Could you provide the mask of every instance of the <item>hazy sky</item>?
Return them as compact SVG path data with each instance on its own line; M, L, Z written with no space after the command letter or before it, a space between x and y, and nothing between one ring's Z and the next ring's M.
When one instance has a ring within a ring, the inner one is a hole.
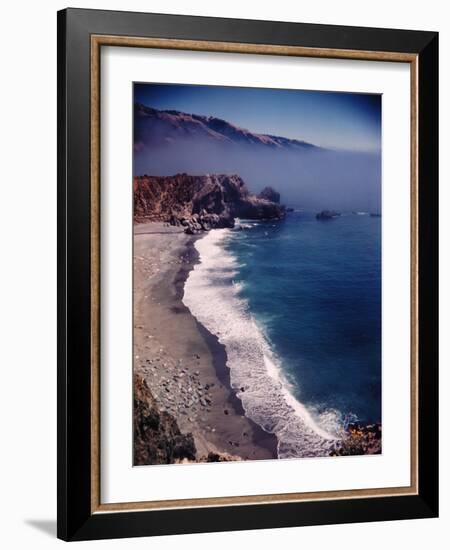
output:
M304 140L324 147L360 151L381 151L381 95L365 94L255 88L239 88L235 87L134 83L134 101L161 110L170 109L220 118L256 133L263 133Z

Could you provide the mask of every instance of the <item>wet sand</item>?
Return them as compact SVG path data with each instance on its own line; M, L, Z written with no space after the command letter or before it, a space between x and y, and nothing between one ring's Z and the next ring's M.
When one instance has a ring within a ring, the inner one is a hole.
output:
M231 389L225 347L193 317L182 301L184 283L198 257L194 245L195 239L202 237L186 235L179 227L172 227L160 222L135 225L134 233L134 371L144 376L160 408L175 416L182 433L193 433L199 459L211 452L226 453L244 459L267 459L276 458L277 438L266 432L245 416L240 400Z

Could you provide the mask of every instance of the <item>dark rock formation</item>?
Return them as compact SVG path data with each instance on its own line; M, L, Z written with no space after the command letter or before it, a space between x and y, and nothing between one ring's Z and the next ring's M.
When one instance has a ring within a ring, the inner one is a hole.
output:
M356 423L349 425L342 439L337 445L331 456L367 455L368 454L380 454L382 450L382 429L380 424L361 425Z
M196 449L192 433L182 434L175 419L169 413L160 411L154 398L144 379L135 374L134 381L134 465L167 464L179 462L185 459L194 461L196 457Z
M226 462L240 460L240 457L233 455L222 453L209 452L207 456L203 457L202 456L201 462Z
M280 203L280 193L275 190L271 187L267 186L259 193L258 197L278 204Z
M333 210L324 210L319 213L316 214L316 219L321 220L329 220L334 219L342 215L340 213Z
M233 227L235 218L258 219L281 219L285 214L284 207L273 201L250 194L243 180L238 175L216 175L194 176L186 174L178 174L174 176L161 177L144 175L134 179L134 216L135 222L155 221L166 221L173 225L180 225L185 227L185 232L192 234L214 228Z

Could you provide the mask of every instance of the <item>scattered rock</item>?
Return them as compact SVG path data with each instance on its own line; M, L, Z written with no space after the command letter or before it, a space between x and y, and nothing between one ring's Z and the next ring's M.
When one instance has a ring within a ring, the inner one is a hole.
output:
M355 423L349 425L343 435L342 439L338 441L334 449L331 453L331 456L366 455L369 454L381 454L382 448L382 431L381 424L362 425Z
M341 214L340 213L333 210L324 210L316 214L316 219L321 220L329 220L334 219L341 216Z
M196 449L192 433L182 434L174 417L158 406L145 380L135 374L134 381L134 413L133 417L134 429L134 465L157 464L167 464L176 462L184 459L195 460Z

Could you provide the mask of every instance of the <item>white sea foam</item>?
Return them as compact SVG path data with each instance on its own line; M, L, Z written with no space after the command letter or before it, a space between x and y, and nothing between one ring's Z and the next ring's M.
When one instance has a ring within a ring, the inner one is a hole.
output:
M235 222L235 229L250 229L257 226L259 222L254 222L247 220L242 220L236 217Z
M246 415L268 432L275 434L278 440L278 454L280 458L327 456L337 437L337 418L330 410L325 416L313 414L293 396L290 385L284 376L278 359L272 351L267 338L250 313L247 302L239 295L242 288L240 283L232 284L238 265L234 257L223 246L232 235L229 229L212 230L204 237L195 242L201 260L190 273L185 285L183 301L193 314L211 333L215 334L226 349L231 384L242 402Z

